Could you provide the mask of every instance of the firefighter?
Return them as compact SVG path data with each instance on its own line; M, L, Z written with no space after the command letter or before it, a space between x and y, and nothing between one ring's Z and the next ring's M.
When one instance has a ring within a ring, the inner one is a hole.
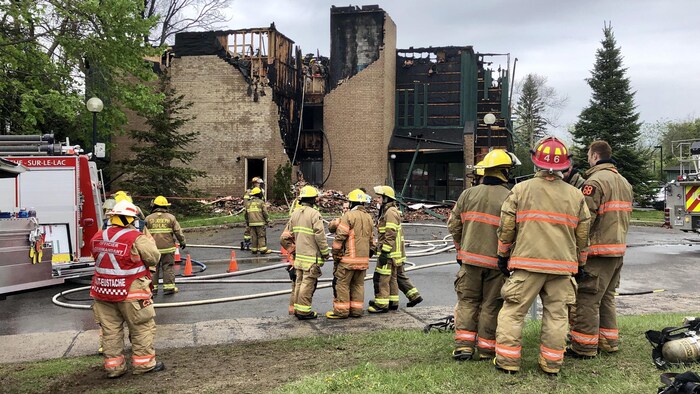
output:
M250 194L251 198L246 207L245 216L246 225L251 228L251 247L250 249L253 254L268 254L272 251L266 247L266 226L269 222L269 218L265 204L265 203L262 199L262 190L258 187L256 187L251 190Z
M240 250L250 250L251 240L251 231L250 226L246 223L244 233L243 240L240 245ZM243 199L243 207L244 211L247 211L248 205L250 201L250 193L249 195L250 190L246 190Z
M262 192L264 182L262 178L255 176L251 181L252 187L246 190L243 199L244 199L243 206L244 210L246 210L250 199L250 193L253 188L260 188L261 192ZM244 239L240 246L240 250L250 250L251 240L251 228L246 224L244 232ZM264 192L260 194L264 195ZM264 201L264 197L260 197L263 199Z
M375 298L371 302L367 312L374 313L383 313L398 309L400 287L409 300L407 307L412 307L423 301L419 292L405 274L403 264L406 258L403 232L401 226L401 213L396 205L394 189L389 186L375 186L374 192L382 197L382 204L379 211L377 248L379 253L373 279Z
M585 180L583 178L579 173L577 167L572 163L571 167L563 173L564 177L564 181L580 189L583 185Z
M515 373L520 369L521 357L522 329L527 311L539 294L543 305L543 311L539 358L539 366L546 374L557 375L563 363L567 331L567 305L574 304L576 281L573 276L581 277L584 273L587 239L590 221L590 215L581 191L563 181L562 171L570 167L570 159L565 145L554 137L546 137L532 152L532 161L538 171L533 178L515 185L502 205L498 236L498 267L507 278L500 292L504 302L497 321L495 357L494 362L497 369L509 373Z
M510 191L507 186L509 170L515 165L510 153L502 149L495 149L488 153L477 169L483 171L482 184L463 190L448 219L448 229L454 240L460 269L455 280L455 289L458 299L454 314L455 326L455 348L452 353L453 360L471 360L474 356L475 348L479 348L479 359L492 359L495 354L495 338L497 317L503 303L500 292L504 279L497 265L498 239L496 233L499 223L501 207Z
M153 238L136 230L133 224L138 213L137 207L128 201L120 201L110 212L110 226L95 235L91 241L92 253L95 259L95 272L93 276L90 294L94 299L93 310L103 332L104 366L108 377L115 378L124 374L127 370L124 354L124 337L123 324L126 322L132 347L132 356L133 374L162 371L165 367L163 363L156 360L154 345L156 326L154 319L155 311L151 300L152 294L150 289L151 277L149 266L155 266L161 258Z
M616 318L616 310L614 297L615 289L619 284L624 255L626 250L626 240L632 209L633 194L631 185L617 170L610 145L605 141L592 142L588 151L588 160L591 167L586 173L586 181L581 189L591 215L590 244L588 250L587 270L591 276L579 284L577 295L576 311L570 333L571 343L566 355L581 358L595 357L599 349L606 352L615 352L619 350L619 333Z
M363 316L364 292L364 277L369 264L369 259L373 254L373 220L371 215L365 210L366 196L360 189L355 189L348 194L349 208L336 224L334 241L332 245L332 254L334 262L334 290L333 311L326 312L326 317L330 319L343 319L349 317L359 317Z
M186 246L185 237L179 224L175 216L168 212L168 207L171 205L164 196L157 196L152 202L153 210L151 215L147 216L145 220L146 226L154 239L161 255L160 260L156 268L154 279L153 293L157 295L159 287L158 283L162 271L163 287L163 293L167 295L176 293L180 290L175 286L175 276L173 267L174 263L174 254L176 250L176 242L179 243L181 249L185 250Z
M127 201L133 204L133 200L129 192L121 190L116 192L113 196L115 203L122 201ZM138 211L137 219L134 221L133 225L140 231L144 231L145 225L144 223L145 217L141 208L135 205Z
M301 207L294 210L280 237L281 246L287 250L293 258L296 276L295 289L296 299L294 303L294 313L299 320L316 319L317 313L311 308L313 295L317 285L317 281L321 274L321 268L330 255L325 233L323 222L320 212L313 207L319 194L317 189L311 186L305 186L300 190L299 197Z

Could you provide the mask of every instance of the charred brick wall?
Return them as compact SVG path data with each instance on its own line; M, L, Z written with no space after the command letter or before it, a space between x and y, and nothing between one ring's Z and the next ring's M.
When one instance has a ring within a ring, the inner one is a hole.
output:
M387 150L394 126L396 50L396 26L389 16L383 13L383 39L377 60L327 94L324 100L324 127L331 151L326 147L324 151L324 173L328 174L332 153L332 169L325 187L340 190L346 193L355 188L364 187L371 191L372 186L386 183L388 177L387 162Z

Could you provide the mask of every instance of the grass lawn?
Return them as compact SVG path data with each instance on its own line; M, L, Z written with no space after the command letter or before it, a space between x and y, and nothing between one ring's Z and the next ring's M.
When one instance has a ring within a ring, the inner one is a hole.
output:
M3 392L79 392L124 393L138 392L255 393L266 392L289 393L510 393L653 393L659 385L660 372L651 362L651 347L644 337L645 330L681 325L684 314L656 314L654 315L620 317L620 328L623 342L619 354L603 354L594 360L567 360L558 377L549 377L540 372L537 362L539 343L539 321L528 322L524 330L523 361L520 374L506 375L495 370L489 361L454 362L450 357L453 333L424 333L419 330L389 330L359 334L323 336L299 339L192 348L162 350L157 353L169 368L155 375L134 376L128 375L116 380L106 380L100 367L101 359L96 356L17 364L0 364L0 383ZM677 372L686 371L687 367L672 370Z
M649 221L657 221L663 224L664 218L664 212L657 210L632 210L632 220Z

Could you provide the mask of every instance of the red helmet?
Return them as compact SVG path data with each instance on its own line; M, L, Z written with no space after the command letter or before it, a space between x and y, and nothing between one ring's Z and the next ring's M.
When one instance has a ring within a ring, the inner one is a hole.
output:
M564 143L555 137L546 137L539 142L535 150L531 150L533 164L537 167L545 170L558 171L562 171L568 169L571 165L570 156Z

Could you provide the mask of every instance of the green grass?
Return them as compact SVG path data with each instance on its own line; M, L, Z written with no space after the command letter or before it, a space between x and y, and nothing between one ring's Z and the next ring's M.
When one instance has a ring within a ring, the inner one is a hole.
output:
M5 392L44 392L58 380L70 379L73 375L82 371L87 371L102 363L103 361L102 357L96 356L48 360L42 362L0 365L0 391Z
M655 221L663 223L664 219L664 212L656 210L632 210L632 220L649 221Z
M453 333L424 333L420 330L386 330L355 334L332 335L295 339L159 351L161 357L171 368L161 375L138 378L128 376L117 380L107 380L102 377L101 358L94 356L26 363L0 364L0 391L13 393L68 392L130 393L139 392L177 392L195 387L197 392L253 392L302 393L306 394L335 392L352 393L589 393L652 393L660 386L659 377L661 372L654 367L651 360L651 346L644 337L644 331L680 325L685 314L656 314L639 316L624 316L619 318L622 340L621 351L615 354L602 354L594 360L566 359L558 377L548 377L539 370L538 357L540 326L539 321L528 321L523 331L523 357L520 374L506 375L496 371L489 361L454 362L450 356L453 345ZM683 372L693 367L672 368L671 372Z
M497 372L489 361L455 363L450 357L453 344L452 333L433 333L427 335L417 331L387 331L376 334L330 338L323 347L314 341L307 342L308 346L324 348L340 347L353 348L352 357L359 362L325 372L317 373L281 387L276 391L283 393L318 393L337 392L360 393L443 393L452 392L475 393L589 393L656 392L660 373L651 363L651 347L642 334L647 330L679 325L684 315L676 314L644 316L620 317L620 324L623 340L622 351L616 354L604 354L593 360L566 360L559 377L550 378L539 371L537 360L539 345L539 322L529 322L524 329L523 360L520 374L511 376Z

